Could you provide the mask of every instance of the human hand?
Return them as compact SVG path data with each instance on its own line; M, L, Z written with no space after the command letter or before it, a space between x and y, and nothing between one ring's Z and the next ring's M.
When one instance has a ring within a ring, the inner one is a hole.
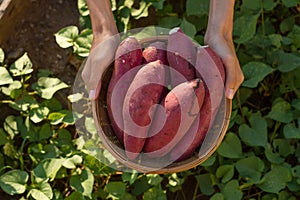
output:
M228 99L233 99L234 95L240 86L244 79L244 76L239 63L235 50L232 35L234 6L235 0L221 0L223 1L215 0L210 0L210 8L209 15L208 24L204 39L205 44L212 48L221 59L225 67L226 75L225 90L225 94Z
M237 57L235 51L234 45L232 39L228 38L225 38L224 36L217 34L213 35L206 35L205 38L205 42L210 48L214 50L216 54L220 57L224 65L226 73L225 92L226 97L229 99L233 99L234 95L240 86L244 79L244 76L242 71Z
M102 37L100 38L102 39L94 39L93 42L90 54L87 60L84 68L82 72L82 78L86 85L89 92L89 97L92 101L98 98L101 87L101 80L102 76L105 71L113 62L115 57L115 53L119 43L120 39L118 34L115 35Z

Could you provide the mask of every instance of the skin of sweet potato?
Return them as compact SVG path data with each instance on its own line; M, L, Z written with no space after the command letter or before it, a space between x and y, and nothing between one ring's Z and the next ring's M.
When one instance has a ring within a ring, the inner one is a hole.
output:
M200 115L196 119L187 133L171 152L169 155L171 161L181 161L186 159L192 155L199 146L207 133L212 122L221 100L223 87L220 85L225 83L225 71L224 66L220 58L216 54L210 47L202 47L198 49L197 56L196 66L197 72L196 70L197 77L203 77L205 84L205 99L200 111ZM214 101L211 99L214 98Z
M158 60L163 61L161 62L165 65L168 65L167 56L167 46L165 42L159 41L157 41L150 44L144 49L142 55L143 55L144 63L147 63L152 62Z
M195 151L199 146L203 140L209 128L211 120L211 103L209 94L208 90L205 90L205 96L204 101L199 114L188 131L180 141L171 151L169 155L171 161L181 161L186 159L190 157Z
M185 81L189 81L195 78L195 71L194 67L196 58L196 50L191 39L186 35L183 32L180 28L176 27L171 30L168 37L167 53L167 57L169 65L169 66L175 70L185 78L185 80L184 80L171 70L170 75L170 83L173 89L176 85L177 85Z
M166 113L166 121L162 129L157 132L159 133L154 133L150 131L149 136L146 141L143 151L150 157L160 157L165 155L178 143L188 130L192 123L196 117L203 103L205 92L204 85L201 79L196 79L189 82L185 82L180 84L171 90L167 95L163 103ZM155 116L153 124L154 128L157 122L161 121L160 116Z
M131 160L134 160L139 154L143 148L149 129L154 113L155 109L153 109L153 106L158 104L161 100L162 96L161 96L164 89L165 73L165 68L161 61L157 60L149 63L142 67L137 73L130 86L128 90L125 98L123 107L124 127L124 145L127 157Z
M124 129L123 124L122 116L121 115L123 107L123 101L130 84L133 79L135 75L137 70L131 72L127 74L126 73L133 69L140 66L142 63L142 48L138 41L135 37L131 36L124 39L119 45L116 51L113 71L111 79L108 87L107 98L107 103L108 115L113 129L119 141L123 144L123 134L124 136L123 129ZM117 94L116 97L112 99L113 91ZM116 85L121 78L122 77L122 83L119 83L116 88ZM126 77L123 76L126 74ZM111 110L114 109L114 112Z

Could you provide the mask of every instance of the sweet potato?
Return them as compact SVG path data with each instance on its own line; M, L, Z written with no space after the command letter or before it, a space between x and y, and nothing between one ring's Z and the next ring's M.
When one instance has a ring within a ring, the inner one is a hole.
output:
M177 27L172 29L169 34L168 40L167 51L167 57L169 65L173 70L170 71L170 80L172 88L181 83L184 81L188 80L189 81L195 78L195 71L194 66L196 58L196 50L191 39L186 35L185 35L181 29ZM177 76L179 75L176 73L178 73L184 77ZM186 80L181 80L184 78Z
M124 132L124 145L126 153L129 159L133 160L138 156L142 149L144 145L155 109L154 110L155 105L159 103L161 99L161 95L164 89L165 73L165 68L161 61L157 60L149 63L142 67L137 73L128 89L124 102L123 108Z
M164 65L168 65L167 56L167 47L165 43L160 41L157 41L152 43L144 49L142 54L144 59L144 63L147 63L152 62L157 60L161 60Z
M205 92L205 96L204 101L199 114L188 131L180 141L171 151L169 155L171 161L179 161L184 160L192 155L194 152L199 146L203 140L209 128L211 120L211 102L208 90L206 88Z
M166 115L166 121L162 129L157 133L156 133L150 129L149 138L147 138L143 151L150 157L160 157L166 155L181 139L188 130L198 113L203 102L205 94L205 91L203 83L200 79L196 79L189 82L185 82L180 84L171 90L167 95L163 103L165 109ZM157 122L161 122L161 116L156 116L152 125L155 128Z
M142 50L141 46L135 37L130 36L122 41L119 45L116 52L115 57L114 67L111 79L108 87L107 98L107 106L109 118L111 122L112 127L117 137L122 144L123 142L123 122L122 113L123 101L128 88L136 73L137 69L134 69L142 64ZM133 70L129 73L126 73L131 70Z
M224 97L224 91L225 71L223 65L221 62L215 62L216 56L212 57L212 50L207 47L198 47L197 54L197 58L195 68L197 77L201 77L209 91L209 93L211 100L212 113L213 117L214 115L218 109L223 97Z
M197 54L196 69L196 73L197 77L202 77L205 84L205 97L203 105L200 111L200 115L196 119L187 133L171 152L169 156L171 161L180 161L190 157L193 153L199 146L203 140L209 129L222 99L223 92L224 88L225 78L225 70L223 64L221 60L210 47L199 47Z

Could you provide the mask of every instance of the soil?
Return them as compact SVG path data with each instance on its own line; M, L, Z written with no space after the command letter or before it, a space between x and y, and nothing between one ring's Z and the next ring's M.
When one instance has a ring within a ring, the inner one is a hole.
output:
M79 15L77 5L77 0L38 0L40 1L33 0L29 1L27 0L28 5L25 10L21 11L19 15L15 16L12 22L14 27L10 34L2 44L0 43L1 48L4 50L8 62L12 61L19 57L24 53L27 52L32 62L35 69L48 69L54 72L54 76L59 78L68 84L72 84L77 71L77 66L70 65L70 49L63 49L59 47L55 41L54 34L60 30L60 29L70 25L79 25Z

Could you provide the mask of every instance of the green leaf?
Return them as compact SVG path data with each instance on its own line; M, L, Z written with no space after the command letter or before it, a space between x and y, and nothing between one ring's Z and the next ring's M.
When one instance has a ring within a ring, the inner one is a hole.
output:
M4 85L9 84L13 82L13 80L9 73L5 67L1 67L0 65L0 85Z
M267 138L268 134L267 129L267 123L265 119L261 116L261 113L257 112L259 113L253 114L251 115L249 119L249 120L251 127L245 124L240 125L239 130L239 136L241 137L242 141L251 146L262 146L262 147L266 146L267 142Z
M56 125L63 122L63 120L66 115L65 113L57 112L52 112L54 113L50 113L48 117L48 120L49 118L51 124L54 125Z
M253 88L257 87L258 85L265 77L273 72L273 69L269 66L263 63L259 62L250 62L245 65L242 68L245 78L245 80L242 85L246 87Z
M241 8L247 10L252 10L257 11L261 9L261 4L262 4L261 0L243 0L243 2Z
M220 166L219 166L216 172L216 177L220 179L221 178L222 178L221 182L224 183L225 183L232 179L232 178L234 174L234 166L232 165L222 165Z
M290 123L294 118L293 114L291 110L291 106L290 103L282 99L277 99L279 100L275 101L270 112L268 113L267 117L272 119L276 121L278 121L284 123Z
M59 90L66 88L70 87L69 86L57 78L46 77L42 77L38 79L37 83L33 85L33 88L42 98L47 99L51 99L55 93Z
M203 194L208 195L208 196L213 194L215 191L214 187L213 186L212 175L210 173L206 173L204 174L203 174L195 176L196 179L198 183L200 190Z
M146 177L147 175L148 183L151 185L155 185L153 186L158 185L163 181L163 178L158 174L147 174ZM137 174L135 175L139 174L136 172L132 174Z
M65 167L69 169L75 169L77 164L81 164L83 160L81 156L77 155L75 155L71 157L64 160L65 161L61 164Z
M3 129L4 128L0 128L0 146L1 146L8 142L9 139L8 136Z
M263 8L268 11L271 11L272 10L277 6L278 2L279 1L269 0L264 0L263 3Z
M265 166L263 161L259 158L255 156L253 156L246 158L242 159L237 162L236 162L235 166L241 177L243 177L248 182L252 184L258 183L259 182L261 177L261 173L264 171Z
M292 71L300 66L300 56L292 53L288 53L282 52L281 51L276 54L277 58L278 67L277 67L279 71L284 72L288 72Z
M131 15L136 19L142 18L143 17L147 17L148 15L148 9L151 5L151 3L146 3L145 1L141 1L139 5L139 8L138 9L132 8L131 9Z
M76 190L77 191L81 193L85 196L91 198L92 198L92 194L94 182L94 177L90 170L91 169L85 168L86 169L82 170L80 174L75 175L71 176L70 181L70 186Z
M84 29L76 39L74 42L74 52L78 55L82 57L87 57L89 54L91 48L93 36L92 30L90 29Z
M300 129L295 126L295 124L289 123L290 124L286 124L283 128L283 133L285 137L285 138L290 139L300 139Z
M2 91L5 95L10 96L14 99L16 96L15 97L13 91L18 89L22 88L22 83L20 81L16 80L15 80L14 81L10 83L8 87L4 87L3 85L2 90ZM0 70L1 72L1 68L0 66ZM1 79L0 83L2 81Z
M126 191L126 184L122 182L112 181L111 181L105 186L104 190L109 193L109 197L120 199L122 199L122 198L124 195Z
M0 48L0 64L2 64L3 63L5 58L5 54L2 48Z
M299 4L299 0L281 0L285 6L289 8L292 7L297 6Z
M41 162L34 168L33 172L36 177L45 179L50 178L51 181L55 179L57 173L62 166L62 164L64 160L59 158L49 158L51 159L46 159Z
M242 146L240 141L238 137L234 133L230 132L228 133L227 133L224 139L221 144L217 150L217 151L221 156L229 158L239 158L243 157L242 154Z
M182 20L181 18L178 18L178 16L168 16L161 18L158 23L158 26L165 28L171 29L172 28L179 26Z
M186 3L186 12L187 16L195 15L196 16L208 15L209 9L209 1L201 0L187 0Z
M152 200L167 200L167 198L166 191L162 189L161 185L157 185L157 186L151 188L144 193L143 198L143 199Z
M35 188L31 189L28 194L30 194L34 199L38 200L43 199L48 200L53 199L53 193L52 189L50 185L47 181L47 180L36 178Z
M31 121L35 122L33 123L38 123L47 118L47 116L49 113L50 112L48 108L46 107L37 107L39 108L34 108L30 110L29 114Z
M277 165L273 165L271 170L267 173L266 173L262 179L262 181L259 185L258 183L258 187L262 189L263 191L271 193L277 193L284 188L287 184L287 182L291 181L292 177L290 170L282 166Z
M82 93L75 93L77 94L72 94L67 97L70 102L73 103L77 102L83 99L84 94Z
M273 149L275 149L277 153L278 152L280 156L285 157L286 157L291 154L293 154L295 149L294 148L290 143L288 140L280 138L278 138L273 140Z
M270 147L269 147L265 149L265 155L269 162L276 164L280 164L284 162L284 158L280 157L279 153L276 153L272 151L274 150Z
M209 199L212 200L224 200L224 195L221 193L216 193Z
M28 53L24 53L23 56L16 60L10 67L10 71L13 75L14 76L20 76L24 75L29 74L32 72L33 72L32 63L30 59L27 54Z
M254 15L243 15L235 20L234 23L234 28L233 35L237 37L234 41L237 43L242 44L252 39L256 32L256 28L257 20L260 15L261 14L258 14Z
M295 21L294 17L288 17L281 22L279 28L280 26L280 30L283 34L288 32L291 31L295 23Z
M123 182L129 182L130 185L133 184L138 177L138 173L135 171L132 172L134 173L127 172L123 172L122 174L122 178Z
M188 21L184 18L183 17L182 23L181 21L180 27L185 34L192 38L194 38L195 35L197 31L195 25L194 25Z
M5 118L5 121L3 125L4 130L8 133L11 139L12 139L16 136L15 135L19 134L19 127L22 122L22 118L20 116L16 116L10 115Z
M239 189L239 184L237 180L232 180L226 184L222 191L223 196L224 194L225 199L231 199L238 200L242 199L243 195L243 194L240 188Z
M79 33L78 27L76 26L70 26L63 28L56 33L55 36L56 41L61 48L67 48L73 46L73 44Z
M10 171L5 173L6 174L1 175L0 180L0 186L4 192L5 191L7 194L11 195L20 194L24 193L26 189L26 185L29 177L28 173L25 171L15 169Z
M80 192L74 191L75 192L71 192L73 193L64 200L86 200L86 199Z
M87 5L86 0L78 0L77 5L78 5L78 9L81 16L88 16L89 14L89 10Z

